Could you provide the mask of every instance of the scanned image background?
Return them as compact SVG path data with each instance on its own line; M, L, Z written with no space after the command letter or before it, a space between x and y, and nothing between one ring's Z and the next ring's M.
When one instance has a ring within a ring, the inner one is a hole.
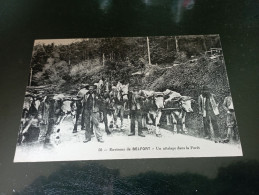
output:
M18 162L111 159L158 158L193 157L232 156L242 156L241 144L232 100L219 35L196 35L192 36L143 37L70 39L36 40L34 45L20 128L18 133L17 146L14 161Z

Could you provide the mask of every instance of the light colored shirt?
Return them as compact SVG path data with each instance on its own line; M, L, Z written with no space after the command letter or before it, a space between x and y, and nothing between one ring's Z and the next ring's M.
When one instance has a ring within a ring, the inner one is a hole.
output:
M210 102L213 111L215 115L219 115L219 112L218 105L215 100L215 95L213 94L211 94L209 98L205 97L201 94L198 99L199 107L199 113L203 115L203 117L206 117L207 113L206 105L206 101L210 101L209 104Z

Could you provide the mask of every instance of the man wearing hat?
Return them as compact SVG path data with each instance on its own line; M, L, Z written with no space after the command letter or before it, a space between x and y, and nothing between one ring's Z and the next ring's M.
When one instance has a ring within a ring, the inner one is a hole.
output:
M202 89L202 93L199 97L198 99L199 109L199 114L203 116L203 122L204 128L205 138L209 139L212 137L210 129L210 122L211 122L213 129L215 138L219 137L219 129L217 121L217 117L219 114L218 105L215 100L215 95L210 92L210 88L206 85L204 85Z
M226 121L228 130L227 131L227 138L226 136L225 141L229 141L233 139L233 138L238 139L237 127L237 123L235 115L233 103L232 98L230 93L230 89L229 88L228 96L224 98L223 107L226 112L227 112L227 116Z
M82 102L80 102L78 103L77 112L78 117L77 115L78 119L81 112L82 115L81 118L81 130L85 130L84 121L84 110L82 108ZM79 98L83 100L84 95L87 94L89 86L89 84L83 84L82 83L81 88L77 94L77 98ZM76 132L77 132L77 130L73 131Z
M138 123L138 135L142 137L146 137L145 136L142 131L142 119L141 102L143 97L141 95L141 91L140 91L138 86L136 86L133 88L133 92L131 92L129 100L130 112L131 119L130 134L127 136L134 136L135 134L135 123L136 119Z
M38 118L40 122L40 128L39 139L37 139L41 142L44 141L46 135L48 122L49 120L49 112L50 102L50 98L49 96L45 96L41 102L38 110ZM54 122L53 125L54 127Z
M60 115L60 101L59 97L62 97L60 96L55 95L51 94L48 94L48 95L44 97L44 99L41 103L39 107L38 113L38 117L41 122L41 129L39 137L39 141L42 142L44 142L44 144L50 144L50 137L54 131L54 127L59 115Z
M94 90L97 88L93 85L90 85L88 89L89 91L84 95L83 102L84 121L85 126L86 128L85 135L85 139L84 143L91 141L91 122L92 122L98 142L103 142L102 135L102 134L99 127L100 119L98 100L98 98L94 92Z

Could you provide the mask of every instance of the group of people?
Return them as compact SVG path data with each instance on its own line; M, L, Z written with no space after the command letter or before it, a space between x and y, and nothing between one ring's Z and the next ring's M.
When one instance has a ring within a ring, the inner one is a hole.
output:
M125 109L129 109L131 122L130 123L130 132L127 136L133 136L136 134L135 125L136 121L138 125L138 136L145 137L143 133L143 116L144 112L143 101L146 97L137 85L125 94L121 94L121 99L118 99L118 96L114 95L113 92L119 92L122 85L119 81L118 83L114 83L110 90L104 90L104 94L100 95L101 90L95 85L91 85L87 86L88 91L83 97L83 107L84 117L82 117L83 122L82 125L86 129L85 138L85 144L91 140L91 134L93 134L93 129L95 129L95 133L99 142L103 142L99 125L101 119L102 117L105 124L105 131L110 134L108 127L107 118L107 113L110 112L104 109L108 109L111 102L115 103L113 107L114 125L117 126L117 116L120 111L121 125L120 129L123 129L123 117ZM216 138L220 137L218 122L219 109L216 100L215 95L211 91L209 87L205 85L202 89L202 92L198 99L199 114L203 116L204 136L207 139ZM223 107L227 113L226 121L228 130L227 131L227 136L223 140L227 142L234 138L234 139L238 139L237 125L235 115L232 99L230 93L225 99L223 103ZM127 96L126 100L123 99L123 95ZM156 136L160 136L159 132ZM93 127L91 129L91 123ZM100 116L100 111L102 113ZM98 94L98 90L100 91Z
M91 141L91 136L95 133L98 142L103 142L102 135L99 125L102 120L105 125L105 132L108 134L112 133L109 130L108 123L107 114L110 113L113 115L113 124L109 125L110 127L114 126L123 130L124 128L123 124L124 112L129 109L130 113L131 122L130 127L130 132L129 136L132 136L136 134L135 126L135 122L138 121L138 136L145 137L142 131L141 105L140 99L143 98L139 93L139 88L135 86L132 91L129 92L127 88L124 93L120 86L128 88L128 85L123 85L119 82L115 85L115 81L108 91L105 84L99 88L99 85L87 85L83 87L87 90L85 94L83 94L79 90L78 96L82 102L82 119L81 126L82 130L85 130L85 138L84 143ZM120 116L120 122L121 124L119 128L117 120L118 116ZM74 129L74 134L78 131Z
M205 85L206 86L203 86L202 92L198 99L199 110L199 114L202 115L203 119L204 135L206 139L210 139L212 136L218 138L219 136L218 118L219 112L218 104L215 99L216 99L214 94L211 91L209 87ZM227 142L233 139L238 139L237 124L234 109L232 98L229 91L229 95L225 98L222 106L227 113L226 123L227 125L227 134L226 139L222 140ZM213 130L212 132L211 130L211 126Z
M76 118L74 126L73 133L77 133L77 121L81 115L81 130L85 130L85 138L84 143L88 143L95 133L98 142L104 142L101 129L99 125L102 121L105 127L105 131L107 134L111 134L110 129L113 126L122 130L124 129L123 122L124 112L129 112L130 124L130 132L127 136L132 136L137 135L141 137L146 137L143 133L143 116L146 108L144 108L143 101L148 97L143 94L143 90L138 86L129 89L129 84L123 84L120 82L108 82L102 79L97 83L88 85L89 84L84 84L72 101L70 98L70 113L75 113L73 118ZM41 140L45 143L50 143L50 138L54 131L54 127L58 124L59 118L62 114L62 101L56 97L58 96L48 94L42 98L38 108L30 109L35 111L28 117L27 125L23 125L20 136L20 143L24 138L25 134L28 129L27 127L37 118L38 123L40 123L41 129L39 135L39 140ZM218 104L214 95L208 86L203 86L201 94L198 99L199 114L203 116L204 135L205 138L209 139L213 137L219 137L218 117L219 113ZM228 141L237 136L235 113L231 96L229 95L224 99L223 107L227 113L227 137L223 140ZM107 115L109 114L113 116L113 124L109 125ZM119 128L117 120L120 116L120 126ZM137 122L138 126L138 132L135 128ZM158 131L157 136L161 136L160 131Z
M56 131L62 121L62 117L67 114L73 115L74 126L73 133L77 133L77 126L78 120L81 115L81 130L85 130L85 138L84 143L91 141L94 134L99 142L104 142L102 134L102 131L99 126L102 121L105 125L105 131L107 134L111 134L110 129L114 126L122 130L124 127L123 123L124 113L125 110L131 110L130 114L131 120L131 131L130 135L135 135L135 121L138 120L138 135L142 137L146 137L142 132L140 108L139 96L137 95L139 91L135 86L133 91L129 93L128 84L124 85L119 82L106 82L101 79L99 83L91 84L82 84L82 87L77 94L73 94L73 98L69 98L62 94L45 94L37 95L33 93L26 93L23 111L22 122L18 139L18 143L26 142L30 136L30 128L38 127L39 131L38 140L48 145L51 141L51 137ZM109 126L107 116L108 114L112 115L113 121ZM64 112L64 102L69 103L69 108ZM120 117L120 128L118 125L118 117ZM63 131L58 128L57 132Z

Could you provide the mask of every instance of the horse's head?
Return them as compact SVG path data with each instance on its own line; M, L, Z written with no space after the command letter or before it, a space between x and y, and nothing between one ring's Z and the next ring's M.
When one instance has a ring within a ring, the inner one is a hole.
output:
M128 101L129 88L129 84L125 84L127 85L121 85L121 91L120 89L122 100L124 101Z
M164 108L164 94L161 92L155 92L154 95L154 102L158 109L160 109Z
M118 92L116 88L116 87L113 86L109 94L110 96L110 98L116 98Z

